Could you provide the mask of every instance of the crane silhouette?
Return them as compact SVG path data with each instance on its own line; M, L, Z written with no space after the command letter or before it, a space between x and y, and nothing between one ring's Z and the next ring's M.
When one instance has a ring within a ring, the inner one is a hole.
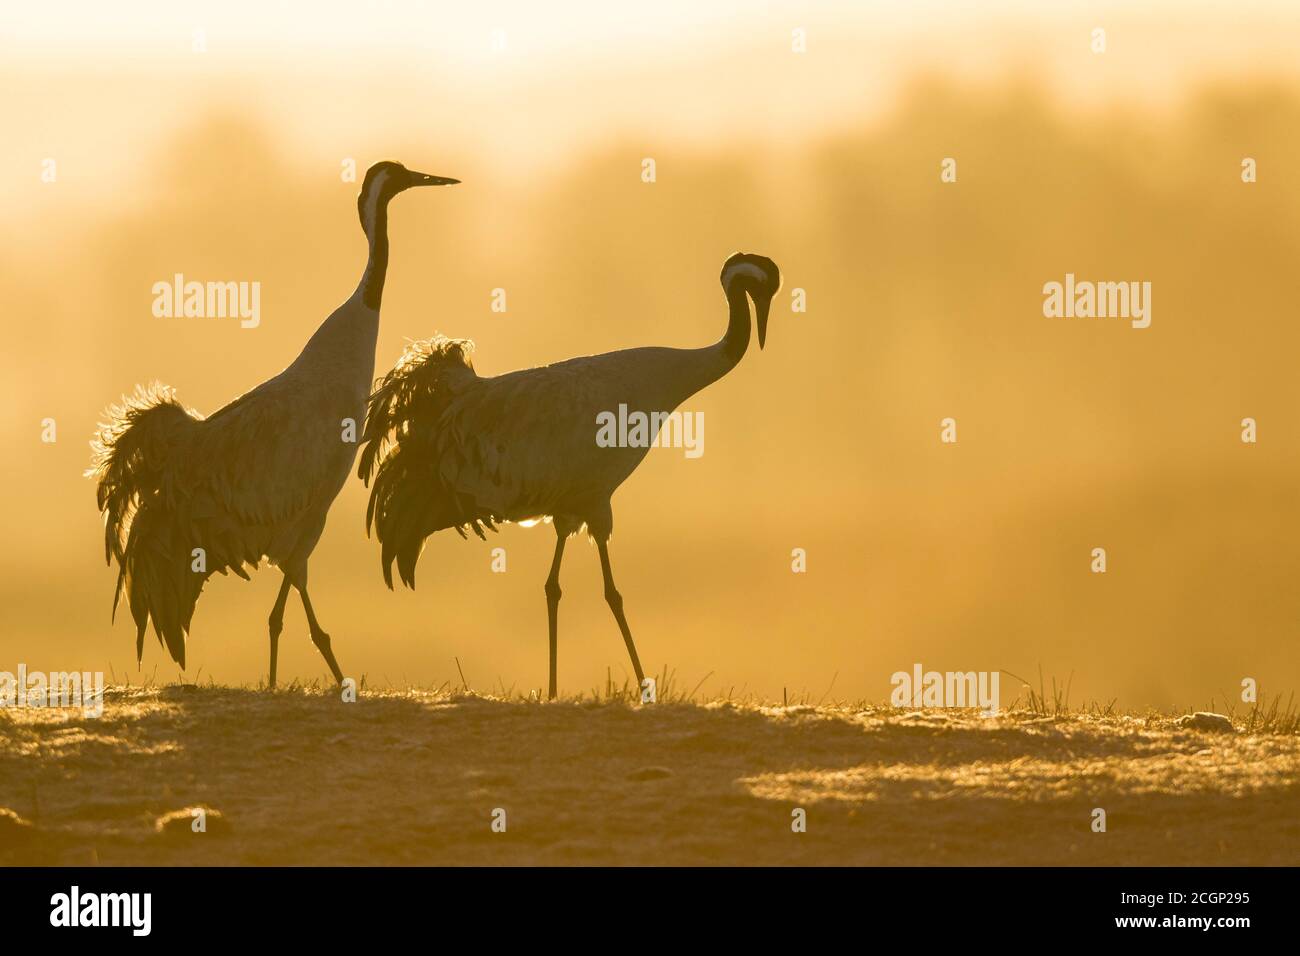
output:
M403 583L414 590L416 565L426 538L440 529L472 530L481 538L499 522L551 517L557 538L546 587L550 652L549 698L556 698L559 575L566 539L585 526L598 548L606 599L624 639L639 686L645 679L611 568L607 543L613 528L611 496L645 456L649 446L601 447L596 441L598 417L622 406L647 415L672 413L681 403L731 370L745 354L750 340L752 298L760 348L764 345L770 304L782 281L776 264L764 256L737 253L725 262L720 277L730 312L725 335L714 345L696 349L645 347L583 357L492 377L478 377L469 358L472 342L440 336L412 344L371 395L358 473L372 487L366 519L381 543L383 576L391 589L393 562Z
M113 613L125 594L137 629L137 661L141 661L148 622L182 670L194 607L209 576L230 571L247 580L246 564L255 569L263 556L282 570L283 581L268 621L270 644L269 687L276 684L278 642L290 585L298 589L313 640L339 684L344 678L308 595L308 561L324 529L328 509L349 476L356 455L355 424L363 419L373 378L380 305L388 262L387 203L409 187L455 184L458 180L410 171L397 162L378 162L367 171L358 198L358 213L370 247L366 268L354 293L321 324L296 359L285 370L205 418L179 404L170 388L156 384L111 407L92 444L94 457L87 475L97 479L97 504L104 517L106 560L119 566Z

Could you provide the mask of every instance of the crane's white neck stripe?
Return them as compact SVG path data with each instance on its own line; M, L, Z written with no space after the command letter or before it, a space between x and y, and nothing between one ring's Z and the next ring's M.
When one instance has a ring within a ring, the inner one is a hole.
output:
M385 168L379 172L370 182L363 206L363 227L369 236L376 220L378 207L383 190L383 185L392 174Z
M767 275L762 269L752 263L741 262L732 265L727 268L724 275L724 286L729 290L734 280L742 276L756 279L760 281L767 281Z

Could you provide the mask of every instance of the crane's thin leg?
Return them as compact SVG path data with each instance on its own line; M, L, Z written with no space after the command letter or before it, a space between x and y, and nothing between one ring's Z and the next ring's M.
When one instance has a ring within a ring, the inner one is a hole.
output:
M623 603L621 595L615 587L608 551L607 540L598 539L597 543L604 582L604 592L606 600L614 615L626 644L636 676L639 690L644 686L644 676L626 618L623 611Z
M322 654L332 673L337 683L342 684L344 678L332 651L330 637L321 627L314 613L306 588L301 586L299 589L305 613L307 617L312 641Z
M270 641L270 660L268 689L274 689L276 685L278 642L283 625L283 616L290 588L290 582L287 574L283 579L282 584L268 621Z
M549 664L549 688L548 699L554 700L557 695L557 681L558 605L562 594L559 582L559 573L567 536L557 529L557 540L550 572L545 584L545 591L547 599L550 659Z

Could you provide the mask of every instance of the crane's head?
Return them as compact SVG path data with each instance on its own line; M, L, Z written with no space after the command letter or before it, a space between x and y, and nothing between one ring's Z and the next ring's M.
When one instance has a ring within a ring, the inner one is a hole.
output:
M754 303L758 338L760 349L764 346L770 306L772 299L781 286L781 277L777 265L767 257L749 253L735 253L724 262L720 278L724 291L729 298L736 294L743 293L748 295Z
M457 179L435 176L409 170L400 163L392 161L383 161L373 165L367 170L358 197L358 212L364 229L369 234L379 209L385 206L392 197L405 190L417 186L450 185L460 183Z

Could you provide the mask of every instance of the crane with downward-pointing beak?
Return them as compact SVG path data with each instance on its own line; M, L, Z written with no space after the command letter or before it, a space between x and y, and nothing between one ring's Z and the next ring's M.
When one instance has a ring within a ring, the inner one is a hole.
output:
M366 521L382 544L382 572L391 589L393 562L403 583L414 589L416 565L426 538L441 529L472 530L481 537L498 522L551 517L557 539L546 587L550 651L549 697L556 698L559 575L566 539L585 526L598 548L606 599L621 632L639 685L645 680L611 567L607 544L613 528L611 496L646 455L649 445L603 447L596 439L598 417L622 406L662 420L688 398L729 372L746 353L754 321L760 346L764 345L770 305L782 281L776 264L764 256L737 253L726 260L720 277L728 306L727 331L716 344L696 349L646 347L584 357L491 377L479 377L469 359L470 342L439 337L413 344L372 394L359 467L361 478L373 483Z

